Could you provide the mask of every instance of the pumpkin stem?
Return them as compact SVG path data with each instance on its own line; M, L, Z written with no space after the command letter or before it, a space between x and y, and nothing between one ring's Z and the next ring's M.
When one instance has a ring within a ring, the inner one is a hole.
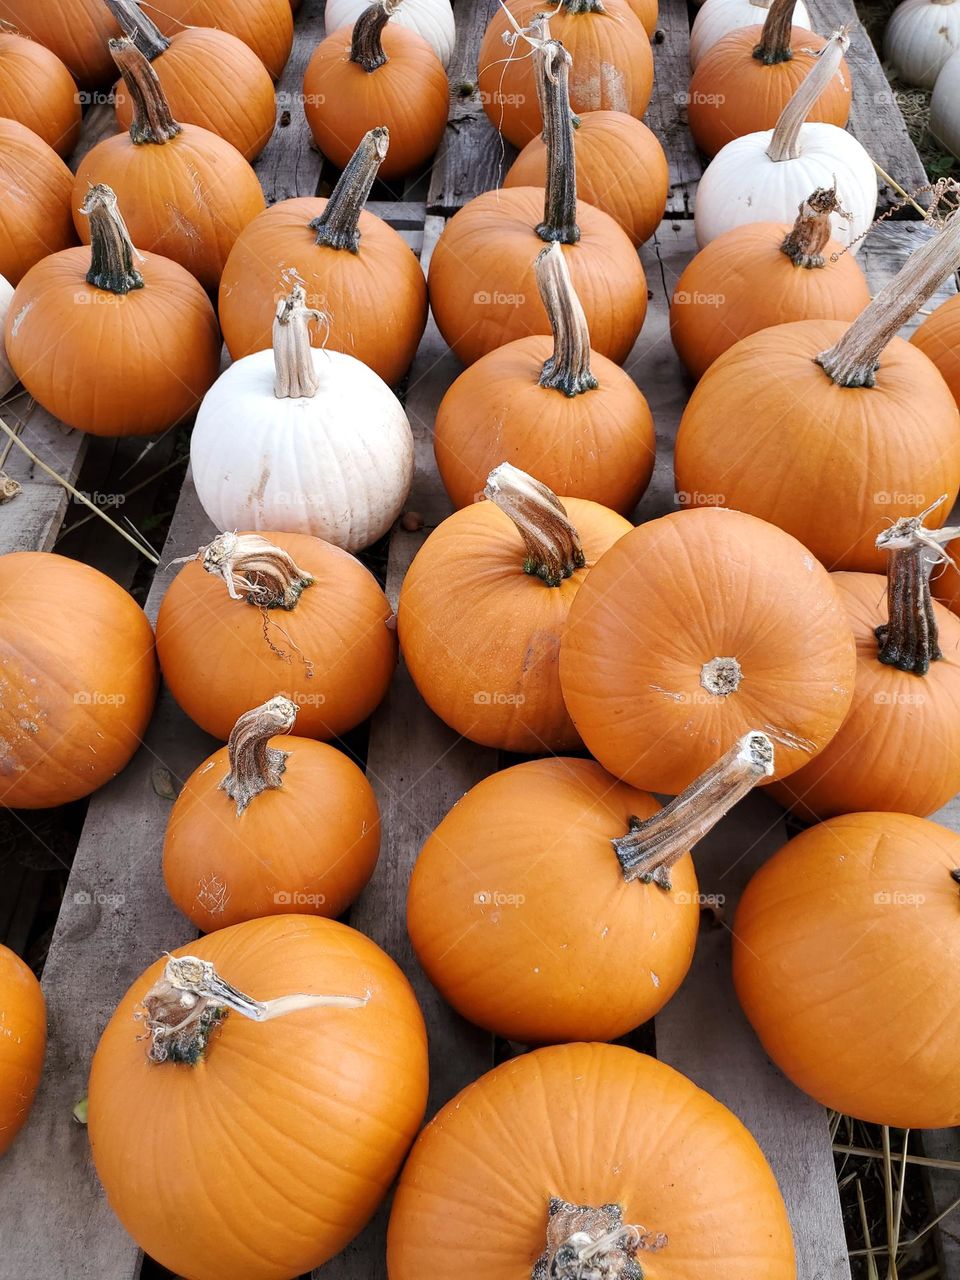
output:
M288 553L257 534L241 534L228 532L220 535L209 544L198 549L195 558L205 571L224 580L231 599L244 601L259 608L279 608L290 610L295 607L303 591L313 584L314 578L298 567Z
M146 1056L154 1063L179 1062L194 1065L203 1059L211 1034L231 1010L254 1021L263 1022L291 1013L319 1007L362 1008L370 1001L369 991L363 997L295 994L259 1002L239 991L220 977L212 963L192 956L169 956L162 977L143 997L142 1008L135 1016L145 1022L150 1043Z
M98 289L119 295L144 287L143 277L134 264L136 253L127 228L117 205L117 199L113 190L105 184L95 184L88 191L79 212L90 218L91 246L91 265L86 277L87 282Z
M562 7L566 12L571 14L602 13L606 12L604 5L602 0L561 0Z
M124 36L131 40L145 57L152 62L169 48L170 40L165 37L149 16L143 12L137 0L104 0L105 5L123 31Z
M571 1203L555 1196L550 1198L547 1217L546 1248L534 1266L530 1280L591 1280L602 1277L607 1280L643 1280L644 1274L636 1255L643 1251L656 1252L667 1245L667 1235L647 1231L644 1227L623 1223L622 1206L613 1202L596 1207Z
M574 126L580 122L571 111L569 97L569 74L572 58L559 41L545 37L547 27L545 19L541 26L545 36L538 43L532 56L536 70L537 89L543 118L547 158L544 211L544 219L535 229L542 240L571 244L580 240L580 231L576 221L577 192L574 141Z
M654 883L667 892L671 889L670 868L717 824L726 813L764 778L771 776L774 770L774 743L764 733L753 731L746 734L712 766L655 815L645 820L631 820L630 832L612 841L626 881L639 878L644 883Z
M921 675L927 674L931 662L943 657L938 640L938 630L930 588L931 573L935 566L952 560L944 548L946 543L960 535L960 526L930 530L923 525L924 518L947 502L945 494L919 515L901 518L876 538L876 547L890 553L887 580L888 622L876 628L875 633L879 646L879 662Z
M801 128L814 105L833 79L850 44L845 26L833 33L818 55L815 63L784 108L774 130L766 154L774 162L796 159L801 155L800 142Z
M566 261L558 242L554 241L549 247L541 251L535 261L535 270L539 291L549 318L554 339L554 351L544 364L539 381L540 386L559 390L570 398L599 386L590 369L591 348L586 317L579 299L573 287Z
M357 19L352 31L350 61L359 64L365 72L372 73L385 64L388 60L382 46L382 32L388 20L397 9L399 0L376 0Z
M850 216L841 209L835 185L831 188L818 188L799 205L799 212L792 229L780 246L782 252L790 259L794 266L811 269L825 267L823 251L829 242L832 232L830 215L835 212L846 218Z
M519 532L526 552L522 568L525 573L541 578L548 586L555 587L586 564L579 534L570 521L562 503L550 489L511 464L504 462L489 473L483 494L511 519Z
M792 60L792 27L796 0L772 0L764 21L761 39L752 52L753 57L765 65L773 65Z
M357 254L361 235L358 228L360 215L389 146L389 130L383 125L366 133L343 171L326 204L323 213L309 223L309 228L316 232L316 244Z
M149 61L130 39L109 39L108 47L121 74L133 105L133 116L130 128L130 137L134 144L164 144L182 132L181 126L173 119L161 84Z
M227 741L230 771L218 786L236 803L236 814L240 817L252 799L267 789L280 789L289 752L268 746L270 737L291 732L298 712L297 706L284 696L277 696L239 717Z
M327 322L328 317L321 311L307 307L305 290L298 284L278 302L272 332L275 369L274 398L312 398L319 388L320 380L316 371L310 339L310 324L311 320Z

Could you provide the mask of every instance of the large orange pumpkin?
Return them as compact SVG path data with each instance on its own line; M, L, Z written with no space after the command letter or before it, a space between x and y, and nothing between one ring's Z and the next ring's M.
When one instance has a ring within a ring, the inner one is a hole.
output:
M932 580L933 595L956 614L960 614L960 572L954 560L950 560L939 567L934 573Z
M835 190L817 188L801 205L794 225L770 222L745 223L724 233L705 246L685 268L676 285L670 309L671 339L688 372L699 379L722 354L743 338L773 326L806 319L853 320L870 303L870 290L858 261L830 236L830 213L838 207Z
M658 0L627 0L628 6L640 21L652 42L657 27L659 12Z
M96 435L150 434L173 427L193 414L219 373L221 344L215 313L203 288L187 270L163 256L135 252L111 189L96 185L88 190L81 211L91 222L92 249L71 248L43 259L28 272L17 288L7 316L6 351L15 373L36 401L64 423Z
M18 121L37 135L62 157L69 157L79 137L82 116L77 86L67 68L53 52L40 43L14 32L0 28L0 117Z
M741 1004L769 1055L797 1086L826 1106L865 1121L903 1128L939 1128L960 1124L960 1077L955 1069L960 1048L960 1025L954 1014L952 989L960 958L957 917L960 906L960 836L918 817L888 813L860 813L832 818L795 837L757 872L741 900L733 930L734 981Z
M960 296L955 296L942 303L918 326L910 340L933 361L946 381L956 400L960 406Z
M368 938L334 921L308 916L279 916L240 924L204 937L151 966L130 988L105 1029L93 1059L89 1085L88 1130L95 1167L115 1213L143 1250L184 1280L287 1280L319 1266L345 1246L369 1220L393 1179L422 1120L427 1094L427 1050L423 1020L411 988L395 963Z
M389 1280L419 1280L468 1274L474 1280L549 1280L555 1276L656 1277L673 1280L704 1280L712 1267L727 1280L797 1280L791 1229L776 1181L753 1137L732 1113L671 1067L619 1045L573 1044L537 1050L504 1063L466 1088L430 1122L413 1148L394 1200L388 1235Z
M587 747L610 772L636 786L658 793L677 794L750 731L762 731L775 743L777 778L791 773L830 741L850 707L856 664L855 642L835 587L821 565L795 539L747 514L720 508L688 509L642 525L621 538L594 567L572 606L561 644L560 675L566 706Z
M77 243L71 209L74 176L57 154L42 139L17 121L0 118L0 185L5 195L0 208L0 273L9 283L16 285L27 271L43 257Z
M579 746L579 737L564 706L557 670L560 636L572 603L596 560L631 527L623 517L595 503L579 499L560 499L533 478L505 463L490 474L485 495L492 500L458 510L434 529L416 556L404 580L398 604L398 629L405 662L424 699L437 715L460 734L488 746L533 753L568 750Z
M655 459L655 433L649 406L633 380L613 362L592 351L584 313L570 281L566 258L556 242L536 258L537 283L554 333L553 340L537 336L519 339L487 354L461 374L446 393L438 409L434 429L434 444L438 467L446 489L456 507L468 506L481 493L489 471L503 460L534 474L553 491L596 501L627 516L637 504L649 483Z
M743 339L713 363L692 395L682 418L675 450L676 489L693 494L722 494L722 502L776 523L800 539L829 567L872 571L884 565L875 540L887 523L893 501L906 514L916 514L945 493L950 500L932 518L941 524L960 486L960 415L947 385L927 355L895 334L955 265L960 251L960 216L955 215L913 254L899 273L849 327L838 321L812 320L776 326Z
M652 94L654 70L649 36L627 0L559 0L555 6L545 6L538 0L524 0L518 4L499 7L490 21L481 44L478 63L478 85L484 110L495 127L516 147L521 148L541 132L540 104L531 49L548 37L561 42L573 61L570 77L570 105L576 114L600 110L623 112L641 119ZM530 37L517 36L515 24L530 31ZM549 11L549 26L543 16L545 8Z
M157 681L153 633L140 607L121 587L93 568L51 553L19 552L0 556L0 666L3 672L3 697L0 701L0 805L13 808L43 808L63 804L91 793L123 769L137 748L152 711Z
M219 294L220 317L228 349L235 360L270 347L277 302L289 292L291 280L302 282L310 305L329 315L330 325L313 329L315 343L360 359L394 387L410 367L427 321L427 294L424 273L411 249L391 226L362 207L390 142L385 129L375 129L365 136L329 198L299 198L280 201L251 222L240 235L225 266Z
M107 45L108 38L119 34L119 29L102 0L0 0L0 19L10 23L24 35L52 51L66 66L75 80L84 88L96 87L106 83L114 72L114 67Z
M158 4L151 6L150 11L162 33L170 37L189 27L219 28L239 38L253 50L275 80L279 77L289 57L293 39L293 20L289 0L163 0Z
M44 998L39 984L33 973L19 957L5 946L0 945L0 1081L0 1157L6 1152L26 1122L40 1078L46 1044L46 1015Z
M157 619L157 646L164 677L178 703L204 730L225 741L242 713L280 693L290 698L299 707L298 728L305 736L322 739L338 736L365 719L382 700L396 664L397 643L391 607L375 579L353 556L319 539L303 534L274 533L266 534L221 534L180 571L164 597Z
M130 132L102 140L80 162L73 188L74 204L79 208L89 187L100 182L113 188L127 214L131 236L138 249L155 252L179 262L210 290L218 285L225 261L241 230L266 206L256 173L230 143L198 125L179 125L171 115L159 80L150 63L129 40L111 41L111 48L136 106ZM74 215L81 238L90 240L86 221L79 213Z
M247 920L275 914L306 913L337 917L353 902L375 869L380 843L379 811L375 795L363 773L343 752L309 738L278 736L294 729L298 707L287 699L278 696L239 717L227 744L197 768L186 782L171 812L164 843L163 866L165 883L173 901L199 929L206 932Z
M638 246L652 236L663 217L669 188L669 168L664 151L656 135L637 118L619 111L590 111L583 115L574 133L574 145L579 195L585 203L596 206L612 216ZM526 144L505 177L503 186L545 186L547 169L546 144L540 136Z
M387 22L397 0L379 0L365 9L353 27L333 32L317 46L304 77L304 111L318 148L338 167L344 167L368 131L384 125L389 131L391 147L380 168L383 179L390 181L425 168L438 147L445 128L449 106L449 85L443 65L429 43L412 29Z

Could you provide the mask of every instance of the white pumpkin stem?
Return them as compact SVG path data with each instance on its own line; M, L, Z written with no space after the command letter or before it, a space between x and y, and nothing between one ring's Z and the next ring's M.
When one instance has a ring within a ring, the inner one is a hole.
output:
M522 538L526 554L523 565L524 572L540 578L550 587L556 587L586 563L579 534L572 524L561 501L549 488L511 464L504 462L489 473L483 494L512 520Z
M874 387L883 350L906 322L922 307L944 280L960 266L960 210L947 218L937 233L913 252L895 277L884 287L851 325L834 346L818 355L816 359L834 383L844 387ZM955 190L960 191L960 185L954 184Z
M181 133L183 129L173 118L161 84L150 63L130 39L109 39L108 46L114 61L122 76L133 105L133 116L129 133L134 144L164 144Z
M358 253L360 240L359 218L389 147L389 129L385 126L379 126L366 133L341 175L329 198L322 214L309 223L309 228L315 232L317 245Z
M291 732L299 709L291 700L279 695L238 717L227 744L230 771L218 786L236 803L236 813L239 818L253 799L267 789L280 789L289 752L268 746L270 738Z
M306 306L306 295L302 285L296 285L277 305L272 335L275 369L274 392L275 398L313 398L321 383L316 371L310 339L310 321L325 322L328 318L323 312Z
M572 58L559 41L545 38L539 42L532 56L535 64L538 93L543 119L547 158L544 210L544 220L535 228L541 239L569 244L576 243L580 238L580 230L576 220L577 197L574 128L579 122L571 111L569 96L569 74Z
M554 350L543 366L539 382L540 386L559 390L570 398L599 386L590 369L590 339L586 317L573 285L563 251L555 240L548 248L542 250L535 261L537 283L553 332Z
M835 185L831 188L818 188L799 205L799 211L793 227L780 246L782 252L790 259L794 266L810 269L825 267L823 251L831 239L832 228L830 215L835 211L844 217L850 217L841 209Z
M829 85L839 68L850 43L846 28L840 28L829 39L818 55L815 63L784 108L774 130L766 154L774 162L797 159L801 155L800 141L801 129L814 105Z
M79 211L90 219L91 247L91 265L86 277L87 282L98 289L118 295L145 287L143 277L134 264L136 253L127 228L119 209L114 191L106 184L96 184L89 189Z
M772 0L764 21L761 39L752 52L753 57L765 65L772 65L791 60L793 56L791 37L796 0Z
M125 37L131 40L145 57L152 62L169 48L170 40L163 34L152 20L141 8L137 0L104 0L105 5L123 31Z
M622 1207L614 1202L597 1207L574 1204L554 1195L549 1201L547 1215L546 1248L534 1266L530 1280L593 1280L602 1276L606 1280L643 1280L644 1274L637 1257L640 1252L657 1252L668 1244L667 1235L647 1231L644 1227L624 1223Z
M630 832L612 842L626 880L639 879L645 883L654 883L665 890L671 889L670 868L717 824L724 815L763 779L771 776L774 770L775 745L767 735L758 731L751 731L745 735L712 766L655 815L643 821L632 819Z
M299 568L288 553L259 535L226 532L198 550L195 557L205 571L224 580L231 599L244 601L258 608L292 610L305 590L314 583L313 577Z
M366 73L372 73L385 64L388 60L382 46L382 32L387 22L398 7L400 0L377 0L366 8L357 19L352 31L350 61L359 64Z
M169 956L162 977L144 996L141 1010L136 1016L145 1022L150 1043L147 1054L149 1060L156 1063L170 1062L194 1065L204 1057L211 1034L231 1010L258 1023L303 1010L328 1007L352 1009L363 1008L369 1002L370 993L360 996L295 994L259 1001L237 990L220 976L211 962L191 956Z

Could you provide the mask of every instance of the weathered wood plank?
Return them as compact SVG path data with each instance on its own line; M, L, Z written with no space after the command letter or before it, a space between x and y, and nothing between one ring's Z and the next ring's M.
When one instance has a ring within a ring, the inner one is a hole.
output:
M297 16L292 52L277 85L278 118L273 135L254 165L269 206L283 199L314 194L318 187L323 158L316 148L304 114L303 99L303 80L307 65L317 44L324 36L323 13L325 0L305 0Z
M696 188L703 169L702 162L689 130L686 112L690 76L689 53L690 21L686 0L660 0L658 26L652 45L655 71L653 93L644 118L645 122L657 135L666 153L670 171L670 185L665 216L692 217Z

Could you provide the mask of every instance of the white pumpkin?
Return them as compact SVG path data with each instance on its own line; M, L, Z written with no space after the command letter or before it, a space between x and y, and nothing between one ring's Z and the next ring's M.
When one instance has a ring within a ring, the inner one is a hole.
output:
M389 20L413 30L429 43L445 67L449 64L454 50L456 35L455 22L450 0L402 0ZM325 11L325 27L328 34L346 25L353 25L362 12L368 7L370 0L327 0Z
M863 242L859 239L874 221L878 192L876 170L868 153L851 134L831 124L805 122L806 114L836 71L850 41L840 31L831 37L815 64L784 109L775 129L749 134L727 143L709 164L699 184L695 209L695 233L700 248L736 226L761 221L792 223L798 208L813 189L835 187L841 210L850 215L849 220L836 212L831 215L834 237L857 253Z
M0 397L6 396L19 381L8 360L2 336L5 328L7 313L14 294L14 288L4 277L0 275Z
M924 88L934 88L940 72L952 55L960 50L960 0L904 0L894 11L887 26L884 43L884 56L904 83Z
M707 51L722 38L731 32L746 27L763 24L772 0L761 3L756 0L705 0L694 21L690 38L690 66L695 69ZM813 30L809 13L802 0L797 0L793 16L793 25Z
M944 66L937 79L930 105L929 133L937 143L960 159L960 53L956 53Z
M312 534L351 552L368 546L386 533L401 512L412 482L414 463L413 434L401 404L380 377L362 362L345 354L310 347L309 323L321 314L305 307L303 287L298 286L279 304L273 332L274 349L254 353L229 366L206 395L198 413L191 441L191 463L196 492L207 515L221 531L265 529Z

